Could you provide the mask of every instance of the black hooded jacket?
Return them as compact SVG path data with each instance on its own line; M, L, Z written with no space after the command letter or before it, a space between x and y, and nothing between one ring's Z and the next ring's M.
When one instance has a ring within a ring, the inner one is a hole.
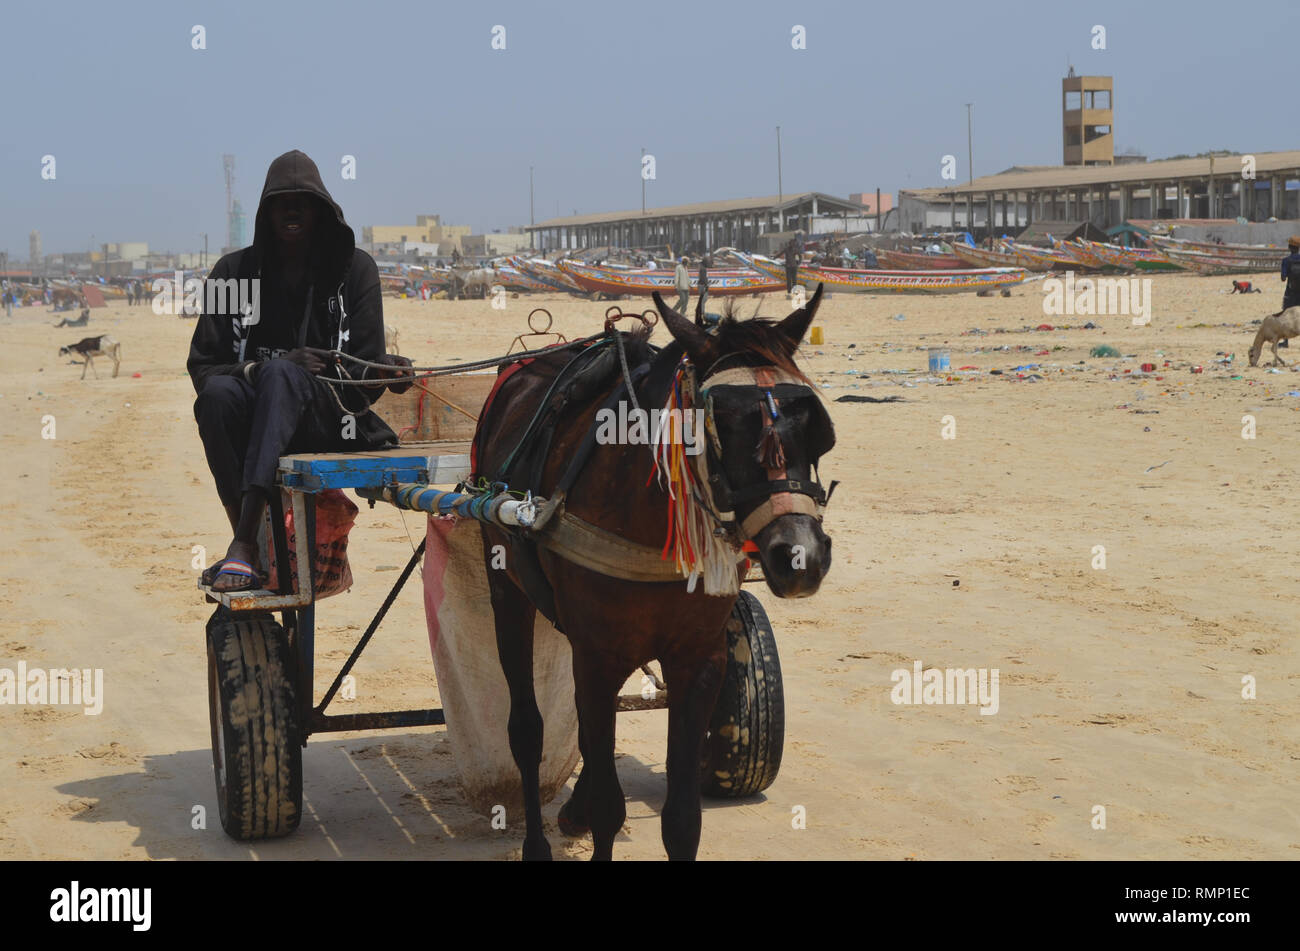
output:
M256 215L253 245L222 257L207 276L204 289L205 312L198 320L186 365L197 393L215 375L243 376L246 365L274 358L300 346L341 351L376 362L385 352L380 279L374 260L355 245L355 237L339 206L326 190L314 161L296 149L277 157L269 168ZM302 192L315 198L319 205L313 226L309 314L289 305L275 262L269 207L272 196ZM382 391L354 386L333 387L345 407L357 417L357 439L370 447L397 441L390 428L366 408ZM240 318L239 312L253 286L258 287L256 322ZM209 288L213 281L240 281L215 293ZM344 363L344 370L354 379L362 377L361 367ZM339 370L331 364L319 375L338 378Z

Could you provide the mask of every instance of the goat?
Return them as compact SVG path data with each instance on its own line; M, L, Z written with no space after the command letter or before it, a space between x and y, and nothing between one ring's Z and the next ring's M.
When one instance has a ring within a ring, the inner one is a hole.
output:
M83 381L87 367L93 370L93 358L97 356L105 356L113 360L114 364L113 377L117 378L120 365L120 343L108 335L84 338L76 344L60 347L59 356L78 354L85 358L81 378ZM97 371L93 371L97 380Z
M1300 306L1294 306L1264 318L1249 351L1249 365L1253 367L1257 366L1264 342L1270 342L1275 365L1286 363L1278 356L1278 343L1293 337L1300 337Z

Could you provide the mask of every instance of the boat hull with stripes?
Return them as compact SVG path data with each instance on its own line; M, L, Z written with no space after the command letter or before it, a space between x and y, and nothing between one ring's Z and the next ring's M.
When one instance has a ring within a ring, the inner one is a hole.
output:
M798 268L798 280L805 285L825 284L832 291L876 294L899 293L958 293L1009 288L1024 282L1028 273L1022 268L988 268L956 270L915 271L859 270L803 265ZM783 265L756 255L748 258L757 269L774 276L784 276Z
M656 292L666 296L676 294L675 281L675 270L633 270L581 264L570 261L559 261L558 265L564 273L590 292L615 295L649 296ZM781 292L786 289L784 277L775 278L758 270L736 270L729 269L708 272L708 295L713 296L734 296ZM691 292L697 291L698 275L691 274Z

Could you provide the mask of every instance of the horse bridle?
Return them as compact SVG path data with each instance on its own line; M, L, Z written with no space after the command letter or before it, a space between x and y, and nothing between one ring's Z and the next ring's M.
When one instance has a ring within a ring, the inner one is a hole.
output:
M709 512L738 546L753 538L778 517L789 514L806 514L821 521L837 482L831 481L829 492L821 485L816 464L821 452L809 460L812 480L790 479L783 468L777 470L768 469L768 480L734 489L727 478L723 463L721 442L714 416L713 391L716 386L752 391L755 400L764 406L764 431L779 419L782 400L811 397L815 405L818 421L833 438L833 426L818 393L797 377L775 366L718 368L735 353L714 361L702 380L697 382L693 365L684 361L682 384L687 406L699 408L702 403L707 438L705 448L693 457L700 483L707 487L702 501ZM756 499L763 502L741 521L737 522L736 509Z

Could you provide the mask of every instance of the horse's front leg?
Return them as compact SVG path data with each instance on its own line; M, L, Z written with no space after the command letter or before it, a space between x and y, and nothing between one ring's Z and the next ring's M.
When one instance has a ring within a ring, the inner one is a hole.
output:
M551 860L551 850L543 832L539 784L539 776L543 745L543 722L535 697L533 671L533 658L535 606L500 572L489 569L488 573L499 657L510 694L510 709L508 731L511 752L521 777L526 826L523 854L524 860ZM484 543L486 550L490 542L485 532Z
M722 684L725 659L721 654L688 662L660 658L668 688L669 712L667 766L668 792L661 816L662 840L670 860L694 860L698 850L702 824L700 766L705 735Z
M568 814L578 825L584 817L590 825L593 842L592 860L611 860L613 843L626 818L626 806L615 764L615 732L619 690L628 675L601 661L600 656L575 640L573 644L573 667L583 767L573 798L578 801Z

